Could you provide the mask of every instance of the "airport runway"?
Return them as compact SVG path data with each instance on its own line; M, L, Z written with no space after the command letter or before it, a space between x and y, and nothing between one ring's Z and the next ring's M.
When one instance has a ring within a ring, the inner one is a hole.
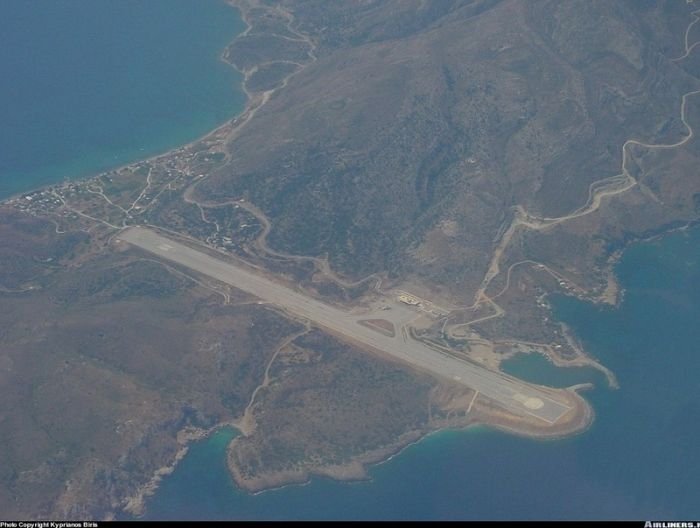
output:
M531 415L549 423L555 422L572 407L554 399L547 390L515 378L439 352L409 337L403 331L397 331L394 338L360 324L359 321L379 314L359 314L347 312L314 299L267 278L241 265L220 259L167 238L152 229L140 227L130 227L116 237L166 260L176 263L253 295L265 301L279 306L297 316L308 319L319 326L368 346L421 369L462 384L497 402L515 413Z

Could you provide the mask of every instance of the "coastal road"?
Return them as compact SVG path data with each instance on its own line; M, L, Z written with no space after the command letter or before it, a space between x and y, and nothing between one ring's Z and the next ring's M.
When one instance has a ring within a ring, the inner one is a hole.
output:
M165 260L175 263L239 289L277 306L296 316L309 320L318 326L433 374L464 385L495 401L516 414L532 416L551 424L555 423L572 407L557 398L550 390L451 356L433 349L420 342L409 337L405 331L399 331L393 337L374 330L358 322L368 318L368 314L350 313L309 297L248 268L182 244L164 236L152 229L141 227L130 227L119 234L117 239L126 242L149 252Z

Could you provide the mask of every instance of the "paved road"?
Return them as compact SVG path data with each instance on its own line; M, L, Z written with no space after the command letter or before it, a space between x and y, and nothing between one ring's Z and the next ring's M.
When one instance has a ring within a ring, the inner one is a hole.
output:
M554 424L571 407L555 400L549 392L537 386L528 384L517 379L453 357L432 349L420 342L407 337L406 332L398 331L395 337L387 336L358 323L368 315L347 312L314 299L267 278L246 268L184 245L162 235L151 229L139 227L131 227L119 234L118 238L166 260L173 262L242 290L329 330L371 347L421 369L458 382L501 404L513 412L530 415Z

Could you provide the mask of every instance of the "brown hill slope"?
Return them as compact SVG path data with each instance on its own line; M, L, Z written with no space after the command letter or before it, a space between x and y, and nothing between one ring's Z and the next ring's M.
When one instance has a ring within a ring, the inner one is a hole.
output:
M590 183L620 173L622 143L631 136L650 141L675 141L685 132L678 115L680 96L697 84L671 57L680 56L690 8L681 2L482 2L439 2L285 3L294 17L293 23L314 47L306 63L230 143L231 162L195 188L197 198L213 202L246 196L269 216L273 224L269 239L271 246L294 253L330 256L331 264L353 278L384 270L405 276L416 274L433 286L459 285L457 298L473 293L484 275L499 236L510 221L516 204L539 216L562 216L585 204ZM246 48L239 43L230 50L233 61L246 65Z

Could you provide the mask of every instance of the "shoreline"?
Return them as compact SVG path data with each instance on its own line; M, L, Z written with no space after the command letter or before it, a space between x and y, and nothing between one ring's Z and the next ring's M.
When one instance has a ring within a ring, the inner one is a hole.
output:
M252 27L235 0L225 0L223 3L230 8L237 10L241 20L246 26L244 30L237 34L225 45L224 49L218 56L218 60L225 64L241 75L240 89L245 96L245 103L240 113L235 114L226 119L204 133L185 143L181 143L158 153L117 165L111 168L99 170L79 177L65 177L60 181L41 185L8 195L0 199L0 205L32 193L58 185L81 183L111 172L117 172L134 166L143 163L160 160L167 157L181 152L211 138L228 126L235 127L235 121L249 112L253 97L245 87L245 74L226 58L226 52L229 46L237 39L248 32Z
M341 482L350 482L371 480L371 471L374 467L387 463L407 449L421 442L428 437L436 434L453 431L465 432L473 428L482 428L537 441L554 441L584 433L589 430L595 420L595 412L591 404L578 393L590 389L592 384L580 384L565 389L574 404L568 418L562 423L555 426L544 426L522 417L511 414L500 407L478 403L462 417L458 418L453 422L448 418L437 420L432 424L406 432L390 444L355 455L348 462L341 464L320 464L315 466L289 470L271 471L252 478L245 477L235 463L233 455L236 439L246 436L242 434L230 442L226 449L226 467L236 487L241 491L252 495L256 495L294 485L307 485L316 477L328 478Z
M371 470L375 467L389 462L409 448L436 434L451 432L463 432L480 428L539 441L553 441L585 433L594 423L595 411L587 400L581 396L580 392L591 389L592 384L580 384L564 389L572 399L574 404L569 418L555 427L541 425L488 404L478 403L464 417L438 419L432 424L405 432L392 443L358 454L343 464L321 464L311 467L292 470L272 471L254 478L245 478L232 461L232 453L237 439L248 437L239 419L223 421L207 429L187 427L177 433L177 439L181 447L170 462L154 471L150 479L124 500L119 511L138 519L147 513L149 500L158 490L163 479L174 472L180 462L188 453L194 442L202 441L223 428L232 428L238 433L226 446L224 462L233 486L242 493L257 495L291 486L301 486L309 484L314 478L326 478L341 482L358 482L371 480Z

